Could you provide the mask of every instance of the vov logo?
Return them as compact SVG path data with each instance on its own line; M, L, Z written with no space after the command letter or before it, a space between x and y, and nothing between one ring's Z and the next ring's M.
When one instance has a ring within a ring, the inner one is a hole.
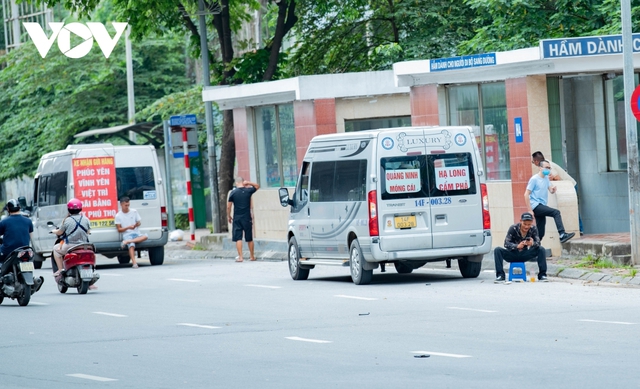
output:
M58 48L64 55L70 58L81 58L89 53L93 45L93 39L95 39L106 58L108 58L129 23L113 22L111 23L116 32L115 36L111 38L106 28L102 23L90 22L84 24L76 22L70 23L66 25L61 22L52 22L47 24L52 31L51 37L47 37L40 24L36 23L22 23L35 45L42 58L45 58L57 37ZM71 49L71 32L85 41Z

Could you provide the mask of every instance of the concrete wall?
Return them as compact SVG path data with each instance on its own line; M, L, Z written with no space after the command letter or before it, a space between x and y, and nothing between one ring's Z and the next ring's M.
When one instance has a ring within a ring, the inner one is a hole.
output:
M407 116L411 116L411 111L409 94L404 94L400 95L389 95L350 99L336 99L336 104L335 108L337 133L345 132L345 120L358 119L364 119L386 117Z
M586 234L618 232L626 232L630 231L628 209L628 178L626 172L607 172L607 165L604 89L602 76L596 75L583 77L563 78L562 83L563 101L565 113L565 128L567 139L567 152L568 172L578 181L580 212Z
M4 202L10 199L17 198L23 195L26 199L29 205L33 199L33 185L34 181L32 177L25 176L19 179L15 179L2 182L2 187L0 192L2 196L2 204L0 207L4 206Z

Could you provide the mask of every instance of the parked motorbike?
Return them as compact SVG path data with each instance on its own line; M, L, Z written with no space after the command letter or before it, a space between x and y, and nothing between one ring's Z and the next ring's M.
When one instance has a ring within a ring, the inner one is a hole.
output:
M34 278L33 274L34 268L33 260L34 254L32 247L24 246L16 249L7 256L0 270L0 305L5 297L17 300L20 306L27 306L30 300L32 294L36 293L41 287L44 281L43 277Z
M76 245L71 246L63 258L63 271L55 279L60 293L66 293L69 287L76 287L79 294L86 294L90 286L96 283L100 277L95 270L95 246L90 243L81 243ZM52 268L54 273L58 271L58 267L55 261L52 253ZM58 237L55 244L57 245L62 242L62 238ZM56 229L57 227L50 225Z

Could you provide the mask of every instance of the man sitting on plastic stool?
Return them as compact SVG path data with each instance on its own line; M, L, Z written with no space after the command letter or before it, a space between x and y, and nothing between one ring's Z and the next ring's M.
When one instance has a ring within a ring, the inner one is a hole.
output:
M504 248L496 247L494 251L494 255L496 274L496 278L495 283L505 282L505 274L503 266L503 261L512 262L523 262L537 260L539 269L538 280L544 282L548 282L547 275L546 251L540 244L540 240L537 229L533 224L534 217L530 212L522 213L520 222L515 224L510 227L504 242Z

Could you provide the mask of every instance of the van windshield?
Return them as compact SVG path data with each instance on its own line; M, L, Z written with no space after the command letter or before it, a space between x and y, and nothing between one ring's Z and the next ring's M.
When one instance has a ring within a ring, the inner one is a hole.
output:
M116 175L118 199L126 196L133 200L149 200L157 198L155 182L152 166L144 166L142 167L136 167L116 168Z

